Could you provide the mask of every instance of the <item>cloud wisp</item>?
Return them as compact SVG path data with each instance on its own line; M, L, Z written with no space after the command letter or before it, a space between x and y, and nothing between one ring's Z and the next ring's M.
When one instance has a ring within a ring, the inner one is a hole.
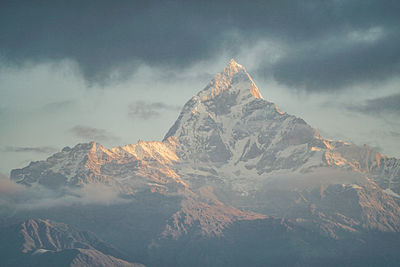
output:
M128 106L129 111L128 113L129 117L130 117L134 119L141 119L145 120L161 116L162 112L169 111L179 111L180 107L179 106L171 105L161 102L154 102L136 101Z
M75 104L75 101L71 100L65 100L63 101L57 101L45 104L42 108L44 112L45 111L52 112L56 110L65 109L70 107Z
M369 115L378 116L400 116L400 93L391 95L388 96L371 99L365 101L361 104L357 106L349 106L348 108L349 110L358 112Z
M109 186L102 184L87 184L79 188L65 188L62 192L49 189L45 187L38 185L31 187L27 187L16 183L4 175L0 174L0 208L5 208L12 212L16 210L23 210L42 209L60 206L69 206L78 204L83 205L93 204L100 205L110 205L122 203L129 201L121 195L121 192L115 187Z
M77 137L86 141L91 141L110 142L114 142L119 140L119 138L113 134L106 130L82 125L77 125L68 130Z
M59 150L58 149L54 147L49 146L33 147L29 147L11 146L7 146L1 149L2 152L25 153L38 153L45 154L54 153Z

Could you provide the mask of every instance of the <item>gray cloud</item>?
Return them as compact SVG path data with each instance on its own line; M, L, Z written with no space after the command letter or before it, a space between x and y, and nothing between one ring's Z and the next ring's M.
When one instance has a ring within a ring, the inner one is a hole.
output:
M354 111L371 115L378 115L376 116L385 115L389 115L400 116L400 93L397 94L394 94L389 96L372 99L367 100L359 106L349 106L348 109Z
M54 147L47 146L37 147L27 147L11 146L7 146L1 149L2 152L7 152L26 153L38 153L47 154L56 152L58 149Z
M75 135L76 137L84 139L86 141L90 141L95 140L93 141L110 142L117 141L119 138L108 131L107 130L95 128L87 126L79 125L77 125L72 128L69 131Z
M104 1L66 1L57 0L40 3L28 1L10 1L0 9L0 52L4 61L19 66L27 60L34 61L58 60L67 58L77 61L86 80L90 82L103 82L115 76L126 77L141 63L172 68L184 68L201 60L225 53L230 57L237 55L242 45L268 39L276 40L287 46L288 54L271 66L263 66L258 72L271 71L278 81L292 87L301 86L304 90L318 91L339 89L352 83L371 80L375 81L399 74L399 52L400 39L398 35L400 24L399 1L358 0L338 1L299 0L295 1L276 0L262 1L209 1L205 3L193 1ZM365 42L364 33L375 28L383 29L383 36L375 42ZM363 41L350 43L346 36Z
M129 105L128 109L129 109L128 115L132 118L144 119L148 119L156 117L159 117L163 111L179 111L180 107L178 106L170 105L160 102L153 102L137 101Z

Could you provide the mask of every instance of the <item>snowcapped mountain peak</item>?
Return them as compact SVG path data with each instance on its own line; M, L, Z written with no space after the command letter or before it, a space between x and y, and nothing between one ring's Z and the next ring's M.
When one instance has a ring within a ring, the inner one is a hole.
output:
M230 136L236 124L240 124L243 118L247 114L252 114L254 110L266 109L259 112L259 117L264 117L268 114L273 117L276 115L284 115L277 109L276 105L263 99L255 83L245 68L233 59L231 59L228 65L209 82L207 86L185 104L179 117L173 126L169 130L164 139L165 140L172 136L176 136L180 143L190 143L194 140L207 139L212 131L218 136L223 135ZM230 153L225 153L228 158ZM201 139L198 135L202 136Z
M231 58L228 65L225 69L224 71L238 72L240 70L244 70L245 68L241 65L236 62L233 58Z
M258 89L253 80L249 74L243 66L239 64L233 59L231 59L228 65L224 69L224 70L216 75L203 90L198 93L197 96L200 100L202 102L218 98L229 98L236 101L238 104L251 101L255 98L263 99Z

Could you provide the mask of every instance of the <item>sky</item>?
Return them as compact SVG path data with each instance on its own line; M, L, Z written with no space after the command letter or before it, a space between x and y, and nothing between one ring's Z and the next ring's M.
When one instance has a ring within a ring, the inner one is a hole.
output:
M161 140L178 116L182 106L228 64L231 57L247 68L266 100L276 103L282 111L301 117L320 132L323 137L351 142L359 145L366 144L389 156L400 157L400 1L370 0L233 1L105 1L101 0L73 1L22 1L2 1L0 11L0 174L8 176L11 169L24 167L31 161L42 160L66 146L93 140L110 147L133 143L139 140Z

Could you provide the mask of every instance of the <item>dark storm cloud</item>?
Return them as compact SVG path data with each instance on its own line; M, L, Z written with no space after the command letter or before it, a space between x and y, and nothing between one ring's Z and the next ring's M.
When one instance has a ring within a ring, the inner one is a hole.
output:
M388 115L399 116L400 114L400 93L392 95L368 100L359 106L355 106L347 107L351 110L371 115Z
M26 147L12 146L8 146L1 149L1 151L5 152L24 153L36 153L47 154L56 152L58 149L54 147L45 146L41 147Z
M90 141L95 140L93 141L110 142L117 141L119 138L114 135L106 130L81 125L77 125L70 129L69 131L75 135L76 137L84 139L86 141Z
M0 10L0 52L4 60L13 64L22 64L25 60L42 61L69 58L77 61L86 79L93 82L103 82L110 78L112 74L123 77L131 72L140 63L177 68L182 68L201 60L225 53L232 57L236 55L243 44L252 43L265 39L272 39L281 43L287 48L288 54L271 67L262 66L259 72L263 75L271 75L261 70L271 71L278 81L294 88L297 84L307 90L338 89L346 85L359 81L384 79L399 74L399 54L398 49L400 42L398 36L400 21L398 14L400 1L342 0L320 1L316 0L288 1L282 0L260 1L104 1L55 1L11 1L3 4ZM340 41L340 37L352 31L363 32L375 27L380 27L384 33L383 38L375 42L362 44ZM331 44L330 39L336 39L337 43Z
M179 111L180 107L178 106L170 105L160 102L151 102L137 101L129 105L129 111L128 115L133 118L143 119L147 119L155 117L159 117L163 111Z
M390 35L380 40L364 43L356 43L343 47L335 48L328 45L304 49L291 54L277 63L274 67L274 76L278 81L290 86L311 91L337 90L347 85L351 85L366 82L384 81L386 79L400 74L400 37Z
M69 58L77 61L83 73L88 80L95 80L109 78L110 72L118 67L134 68L137 63L184 65L200 58L207 57L213 50L213 44L218 45L217 39L221 38L218 25L212 26L213 21L204 21L194 15L195 8L186 8L178 3L166 1L56 1L38 3L19 1L9 3L1 9L0 18L1 32L0 48L5 59L15 63L20 63L27 59L40 61ZM124 68L119 68L120 74L124 75Z

